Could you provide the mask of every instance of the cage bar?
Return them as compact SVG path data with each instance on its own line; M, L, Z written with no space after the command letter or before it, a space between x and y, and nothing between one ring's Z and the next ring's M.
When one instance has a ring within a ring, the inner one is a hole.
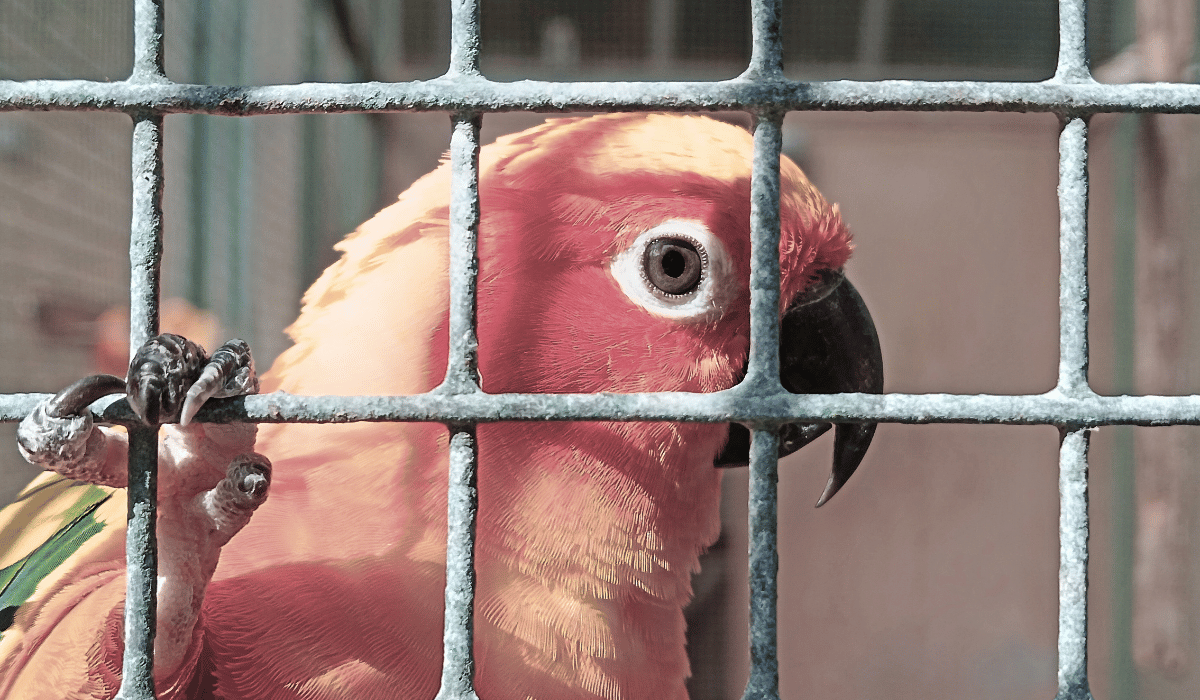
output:
M1088 383L1089 350L1088 345L1089 296L1087 273L1088 134L1086 117L1059 112L1062 125L1059 139L1060 277L1060 359L1058 383L1054 391L1076 398L1095 396ZM1089 431L1085 428L1060 428L1061 441L1059 475L1060 505L1059 627L1058 638L1057 700L1091 700L1087 664L1088 524L1087 480ZM1092 83L1087 56L1085 0L1059 0L1059 56L1054 81Z
M968 81L795 81L776 78L764 84L747 76L716 82L591 82L559 83L542 81L494 82L480 76L444 77L431 80L393 83L315 83L257 86L213 86L169 82L147 83L64 80L0 81L0 111L28 110L187 113L240 116L273 114L418 111L545 112L580 111L584 112L753 110L767 105L786 111L977 111L1042 112L1077 115L1117 112L1194 113L1200 110L1200 85L1177 83L1102 84L1094 82L1064 82L1056 78L1041 82Z
M1090 434L1088 429L1061 431L1059 475L1060 505L1060 557L1059 580L1058 686L1056 700L1091 700L1087 674L1087 631L1088 541L1089 534L1087 453Z
M474 688L473 625L476 575L473 568L478 501L477 478L478 445L474 425L451 426L449 446L449 472L445 607L441 685L435 700L478 700Z
M784 393L780 380L779 342L780 276L780 160L784 111L766 108L755 113L750 198L751 267L750 274L750 347L745 379L734 391L750 401ZM777 653L777 577L779 560L777 542L778 448L777 423L751 424L750 475L748 502L750 621L750 674L743 695L743 700L777 700L779 696L779 677ZM782 76L781 9L779 0L755 0L752 4L752 57L745 76L767 79Z
M777 539L778 505L778 434L773 430L754 429L751 433L748 525L749 530L750 650L750 674L742 700L779 700L779 671L777 653L777 577L779 562Z
M1088 192L1087 159L1087 124L1083 118L1073 118L1063 124L1059 140L1060 161L1058 190L1060 214L1060 359L1057 391L1071 397L1088 397L1093 395L1088 383L1088 324L1089 296L1087 278L1087 214Z
M478 506L478 448L475 423L450 424L445 604L442 678L437 700L473 700L477 698L474 689L473 626L476 575L473 567ZM476 296L478 268L477 243L480 216L479 197L479 138L481 119L478 114L465 113L452 117L451 155L452 185L450 208L450 277L449 350L446 379L436 391L460 395L480 395L477 351ZM478 13L473 2L455 2L455 28L462 22L459 13ZM470 26L475 30L477 43L477 25L477 20Z
M132 425L129 430L126 556L126 597L124 613L124 652L118 700L150 700L154 699L153 653L156 630L157 556L156 519L157 499L158 429ZM131 284L130 331L130 354L158 333L163 243L163 116L159 114L136 114L132 140L132 213L130 247ZM130 82L164 80L162 46L164 14L160 0L136 0L134 20L134 67Z
M1092 82L1088 64L1086 33L1086 0L1059 0L1059 52L1056 73L1052 80L1067 82Z
M1107 425L1163 426L1168 425L1200 425L1200 395L1166 396L1153 395L1068 397L1057 391L1034 395L918 394L781 394L741 399L732 391L704 395L675 393L651 394L481 394L477 396L434 394L403 396L301 396L277 393L240 397L235 401L212 401L196 415L201 422L312 423L387 422L485 422L543 420L572 421L597 420L671 420L683 422L786 422L790 421L877 422L908 424L954 423L1101 427ZM53 394L45 393L0 394L0 422L16 422ZM134 424L138 418L121 402L102 400L93 408L102 419L120 425Z

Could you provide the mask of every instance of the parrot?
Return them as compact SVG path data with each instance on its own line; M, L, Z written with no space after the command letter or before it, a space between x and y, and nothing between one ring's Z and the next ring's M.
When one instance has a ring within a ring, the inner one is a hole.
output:
M164 333L137 350L125 379L105 374L84 378L38 406L20 426L17 440L27 459L46 468L0 515L0 698L113 698L121 675L127 433L92 416L91 402L118 393L148 425L159 426L158 599L153 675L159 699L305 699L434 698L441 670L446 548L448 429L437 422L364 422L333 425L210 423L194 418L206 401L262 391L307 395L414 395L436 389L447 368L450 165L444 161L336 246L341 255L306 292L298 318L287 330L292 343L260 378L247 344L234 339L211 354L188 338ZM479 151L478 370L487 393L718 392L743 379L749 351L750 191L753 136L740 126L702 115L618 113L553 119L485 146ZM750 432L740 424L655 421L521 421L478 424L478 504L474 633L475 689L485 699L656 700L686 698L687 660L684 614L701 553L718 537L721 467L747 463ZM836 204L829 204L789 157L780 158L781 375L784 388L795 393L882 392L879 338L861 297L843 274L853 243ZM840 424L836 429L833 472L822 503L857 469L874 433L874 424ZM800 448L831 425L796 422L781 427L781 456Z

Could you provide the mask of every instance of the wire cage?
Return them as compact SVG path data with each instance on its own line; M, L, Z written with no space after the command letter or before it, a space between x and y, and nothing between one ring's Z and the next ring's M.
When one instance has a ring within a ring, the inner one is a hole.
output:
M1088 125L1098 113L1194 113L1200 110L1200 86L1179 84L1100 85L1089 73L1085 0L1059 0L1057 66L1052 76L1038 82L873 80L797 81L784 77L781 0L755 0L750 4L749 64L739 76L719 81L629 82L498 82L481 74L480 0L453 0L444 22L451 66L443 76L405 82L354 82L234 87L176 82L164 72L164 3L159 0L135 0L133 16L133 71L128 79L114 82L72 79L0 81L0 111L104 111L132 117L131 346L137 347L158 332L163 236L164 115L186 113L218 117L440 110L452 114L451 288L449 369L443 385L426 395L393 397L260 395L203 411L200 420L267 422L427 421L445 424L450 431L449 520L442 698L472 698L473 535L476 506L476 424L495 421L566 420L742 422L752 429L750 481L751 672L745 698L779 697L776 619L777 424L787 421L1053 425L1060 431L1058 698L1090 698L1087 675L1088 607L1088 449L1090 432L1101 425L1200 425L1200 396L1104 396L1093 392L1088 379ZM1059 360L1057 385L1047 393L1019 395L907 394L792 395L779 381L777 309L779 298L779 155L783 147L782 120L789 110L1043 112L1059 116ZM514 111L743 111L753 116L751 353L745 381L731 389L713 394L539 395L482 393L476 368L475 304L476 234L479 222L478 163L481 124L487 114ZM157 438L126 413L114 417L130 426L130 460L126 648L121 698L151 699L156 557L154 540ZM45 394L0 395L0 421L19 421ZM836 36L825 50L850 62L878 66L879 56L851 56ZM412 51L435 51L413 40ZM901 42L893 51L915 51Z

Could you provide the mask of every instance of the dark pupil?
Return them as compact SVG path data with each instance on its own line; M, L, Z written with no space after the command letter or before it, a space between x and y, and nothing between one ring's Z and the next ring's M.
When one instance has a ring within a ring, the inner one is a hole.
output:
M662 270L669 276L673 278L677 278L685 271L686 262L682 253L675 249L671 249L664 253L662 257Z
M702 276L703 262L695 244L688 240L676 238L663 238L652 241L646 250L644 262L647 277L650 283L665 294L679 295L689 293L697 288Z

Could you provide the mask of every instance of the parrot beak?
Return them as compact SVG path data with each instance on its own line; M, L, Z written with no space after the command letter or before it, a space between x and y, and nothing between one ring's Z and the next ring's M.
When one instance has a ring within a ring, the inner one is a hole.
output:
M871 317L860 295L840 271L829 271L794 301L783 316L780 337L781 383L791 393L839 393L848 392L881 393L883 388L882 356L878 337ZM861 462L870 444L876 428L874 423L836 425L832 473L816 506L822 506L845 484ZM829 423L788 423L780 428L779 457L791 454L818 437L833 426ZM741 424L731 422L729 442L715 461L717 467L742 466L749 462L750 431Z

